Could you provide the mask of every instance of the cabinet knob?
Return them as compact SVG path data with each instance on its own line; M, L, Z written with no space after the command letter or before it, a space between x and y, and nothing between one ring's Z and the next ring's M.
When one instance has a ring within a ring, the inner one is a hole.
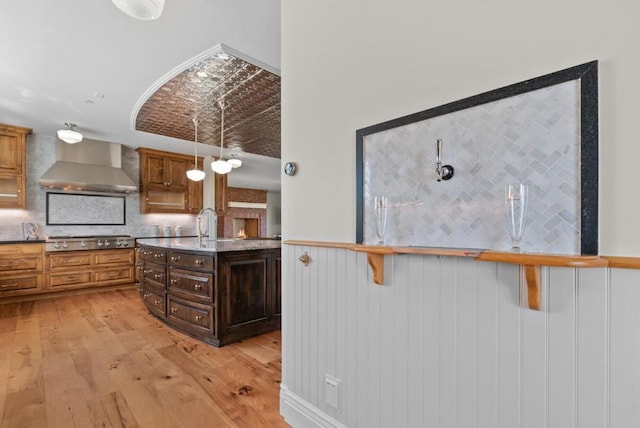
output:
M170 260L175 262L180 260L180 256L173 256L170 258L172 259Z
M170 282L171 283L169 284L176 285L178 281L175 279L171 279Z
M195 284L194 286L194 290L198 291L199 290L203 287L202 286L201 284Z
M204 317L200 315L196 315L195 317L195 321L201 321L203 318Z
M172 307L171 309L171 313L176 313L178 310L178 308L176 307Z
M161 258L162 256L162 254L158 253L153 255L155 256L153 257L157 258Z
M201 265L203 264L203 260L199 259L196 259L195 262L196 265Z
M159 300L155 300L155 305L160 305L161 301Z
M159 279L163 276L160 274L155 274L154 277L155 279Z
M306 251L299 257L299 261L301 261L305 267L308 266L311 261L311 259L307 252Z

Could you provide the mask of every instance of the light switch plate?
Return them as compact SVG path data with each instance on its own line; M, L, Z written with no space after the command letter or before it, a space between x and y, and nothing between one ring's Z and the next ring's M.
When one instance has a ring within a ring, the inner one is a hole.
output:
M338 379L328 374L325 374L325 400L326 404L338 410L340 407L339 402L340 404L341 386L341 380Z

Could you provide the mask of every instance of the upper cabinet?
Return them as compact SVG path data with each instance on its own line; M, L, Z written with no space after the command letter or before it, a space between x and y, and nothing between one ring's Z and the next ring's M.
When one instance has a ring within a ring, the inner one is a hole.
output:
M26 136L31 133L31 129L9 125L0 124L0 208L26 208L26 202L25 194L26 178L25 169L26 163Z
M143 148L137 148L140 157L141 213L198 213L202 208L202 182L194 182L186 178L186 171L193 168L193 157L186 155L179 154ZM198 159L201 166L202 159Z

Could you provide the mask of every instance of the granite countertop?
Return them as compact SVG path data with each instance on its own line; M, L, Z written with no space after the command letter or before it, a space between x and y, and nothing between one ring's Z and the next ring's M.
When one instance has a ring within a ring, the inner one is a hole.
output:
M45 239L40 239L32 240L34 239L29 240L25 239L16 239L12 240L0 240L0 245L9 244L16 244L45 243Z
M221 252L242 251L268 249L276 249L281 247L281 241L269 239L262 240L256 239L229 239L227 238L215 240L199 240L196 238L153 238L149 239L137 239L137 243L145 245L169 249L214 252Z

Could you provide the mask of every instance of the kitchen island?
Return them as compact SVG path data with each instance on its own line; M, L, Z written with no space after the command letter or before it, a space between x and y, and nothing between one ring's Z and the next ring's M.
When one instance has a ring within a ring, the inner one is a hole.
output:
M215 346L220 346L280 328L281 252L279 240L239 240L232 239L210 240L200 240L196 238L137 239L137 266L139 278L138 289L145 305L151 313L170 326Z

